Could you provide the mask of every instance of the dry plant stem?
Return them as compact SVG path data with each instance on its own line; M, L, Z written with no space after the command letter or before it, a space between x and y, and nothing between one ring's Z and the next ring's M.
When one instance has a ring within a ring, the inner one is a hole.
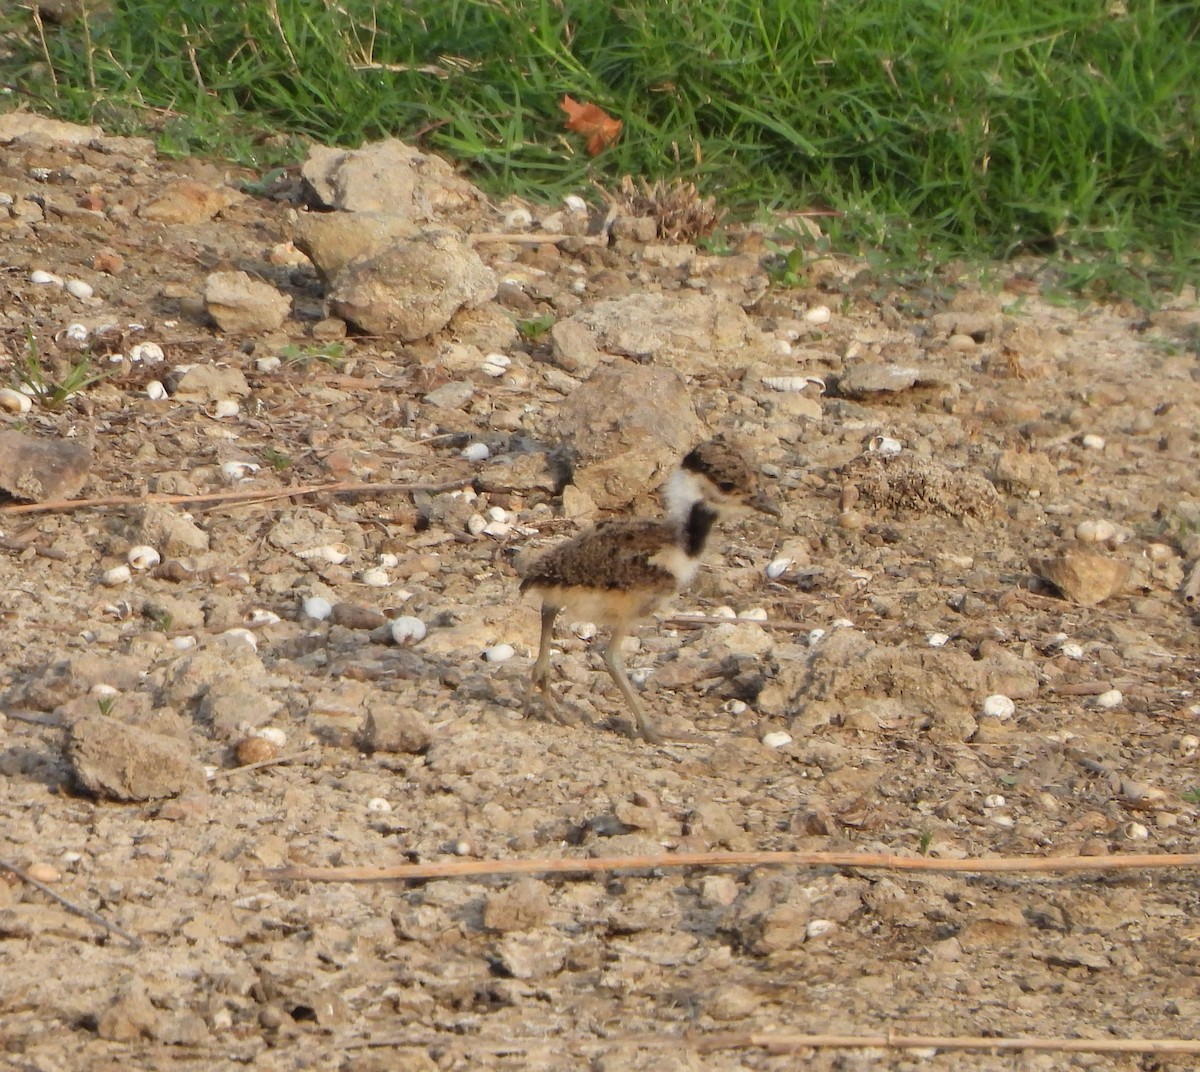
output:
M312 751L301 751L231 768L215 770L209 777L209 781L275 766L283 765L295 762L303 762L316 757L319 753Z
M88 508L153 504L195 505L206 503L268 501L279 499L324 494L383 494L425 492L433 493L459 488L471 483L470 477L431 484L391 483L363 483L341 482L319 485L303 485L286 488L234 490L193 495L148 494L131 496L114 496L90 499L60 500L0 507L0 516L53 512L65 512Z
M780 620L759 620L700 615L676 615L663 620L663 625L670 628L698 628L708 625L721 625L751 623L769 629L774 629L791 632L809 633L813 627L799 622Z
M1200 868L1200 854L1127 854L1115 856L1017 857L990 857L958 860L900 856L887 854L765 851L695 853L567 859L457 860L379 868L357 867L324 868L298 866L252 872L247 877L279 881L372 882L528 874L584 874L614 871L740 866L842 867L944 873L1055 873L1177 868Z
M581 245L607 246L608 242L607 236L601 235L596 236L576 235L561 233L527 232L522 233L480 232L468 236L472 244L493 243L552 244L573 241Z
M1200 1040L1151 1038L1101 1039L1031 1037L925 1036L893 1034L879 1035L804 1034L787 1032L719 1032L710 1034L692 1033L676 1036L662 1034L562 1040L531 1039L490 1042L479 1040L457 1042L438 1037L419 1040L408 1037L363 1040L349 1044L346 1048L443 1049L460 1055L494 1055L626 1049L644 1050L689 1048L701 1053L739 1049L761 1049L773 1054L788 1054L810 1049L935 1049L945 1051L971 1051L1151 1054L1200 1054Z
M69 911L82 917L125 940L135 950L141 948L142 943L138 938L89 909L70 901L43 883L33 878L21 869L0 859L0 870L6 871L50 897Z

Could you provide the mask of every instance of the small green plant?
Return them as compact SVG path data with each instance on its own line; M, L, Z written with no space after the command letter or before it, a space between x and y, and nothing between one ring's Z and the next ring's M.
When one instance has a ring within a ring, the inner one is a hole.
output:
M100 714L105 717L109 717L116 703L116 696L104 696L98 697L96 701Z
M288 364L304 369L314 362L325 364L337 371L341 370L345 362L345 345L339 341L301 347L297 344L289 344L280 349L279 356Z
M804 268L805 255L803 250L796 248L786 252L777 249L763 260L772 287L787 289L801 286L805 283Z
M286 454L271 447L266 447L262 452L263 459L276 471L284 471L292 465L292 459Z
M551 314L545 314L539 317L518 321L517 326L519 332L524 339L531 342L536 342L549 332L556 322L556 318Z
M1195 787L1185 791L1181 794L1182 798L1189 803L1194 804L1200 803L1200 787Z
M148 615L151 621L152 628L156 631L164 633L169 633L173 627L173 616L170 612L160 608L149 610Z
M27 351L23 359L15 368L16 384L24 389L46 409L58 409L70 398L105 378L108 374L104 369L98 370L94 367L90 353L86 353L58 380L45 367L35 336L30 332L27 337Z
M930 831L925 831L920 836L918 840L918 852L922 855L926 855L933 841L933 833Z

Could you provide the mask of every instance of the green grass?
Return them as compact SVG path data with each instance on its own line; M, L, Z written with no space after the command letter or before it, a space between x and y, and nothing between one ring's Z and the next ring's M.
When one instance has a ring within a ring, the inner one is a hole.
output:
M881 251L906 263L946 256L1002 256L1026 250L1055 254L1069 288L1137 294L1197 278L1200 253L1200 23L1190 0L1126 0L1125 6L1088 0L810 0L563 0L341 0L114 0L114 14L64 28L19 24L6 36L25 88L61 116L130 131L152 128L166 153L216 152L262 168L296 156L293 137L348 145L393 134L456 159L487 189L545 198L629 173L650 178L682 176L735 209L825 207L840 214L823 222L836 248ZM622 139L595 159L586 155L582 138L563 129L562 95L598 104L625 123Z

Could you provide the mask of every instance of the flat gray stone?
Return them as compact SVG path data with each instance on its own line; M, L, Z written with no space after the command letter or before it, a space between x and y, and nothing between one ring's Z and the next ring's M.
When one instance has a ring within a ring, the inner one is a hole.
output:
M160 799L205 789L204 770L191 754L185 742L179 739L128 726L115 719L95 715L80 719L71 726L68 747L68 757L77 780L87 790L105 798L121 801L140 801Z

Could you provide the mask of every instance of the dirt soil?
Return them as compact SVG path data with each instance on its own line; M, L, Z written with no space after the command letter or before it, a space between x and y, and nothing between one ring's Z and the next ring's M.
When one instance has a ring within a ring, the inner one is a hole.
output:
M1200 369L1194 292L1157 311L1045 300L1037 262L906 286L852 261L817 257L803 287L765 286L761 232L736 233L730 257L626 238L607 247L491 242L478 251L507 282L498 305L512 320L571 314L601 295L735 292L779 359L688 374L689 399L706 428L742 438L784 512L723 523L679 612L764 612L768 621L647 622L627 662L660 726L704 741L653 747L622 734L629 720L585 624L563 623L554 680L575 727L523 713L538 611L519 597L515 556L577 529L542 466L561 436L553 412L580 381L557 364L546 336L509 339L507 369L463 361L455 327L410 346L340 332L325 316L318 275L286 249L297 204L235 189L244 176L213 162L156 160L143 144L110 139L104 148L41 144L0 154L0 379L13 381L34 337L45 379L61 378L84 354L109 374L58 406L2 415L7 430L92 447L83 497L177 495L181 500L0 513L0 857L139 940L138 948L11 873L0 873L0 1038L12 1069L792 1069L1187 1069L1197 1057L821 1048L781 1054L751 1042L763 1033L1200 1039L1200 897L1195 869L1031 875L747 867L363 884L270 881L262 869L732 850L871 851L941 859L1200 852L1200 637L1186 579L1200 549ZM200 299L210 271L246 269L294 299L282 329L243 337L217 331ZM111 753L155 747L121 777L172 781L179 795L141 801L84 785L103 752L111 718ZM161 222L138 212L180 176L206 183L230 202L205 223ZM219 496L340 481L423 487L254 501ZM1084 552L1117 562L1117 581L1087 573L1073 601L1046 581ZM152 545L172 567L106 578L135 545ZM36 269L90 283L91 299L29 280ZM217 387L179 393L185 365L219 369ZM424 623L425 639L397 645L387 623L403 613ZM827 392L777 390L787 373L822 378ZM343 604L332 622L304 614L313 595ZM160 344L162 364L128 359L137 342Z

